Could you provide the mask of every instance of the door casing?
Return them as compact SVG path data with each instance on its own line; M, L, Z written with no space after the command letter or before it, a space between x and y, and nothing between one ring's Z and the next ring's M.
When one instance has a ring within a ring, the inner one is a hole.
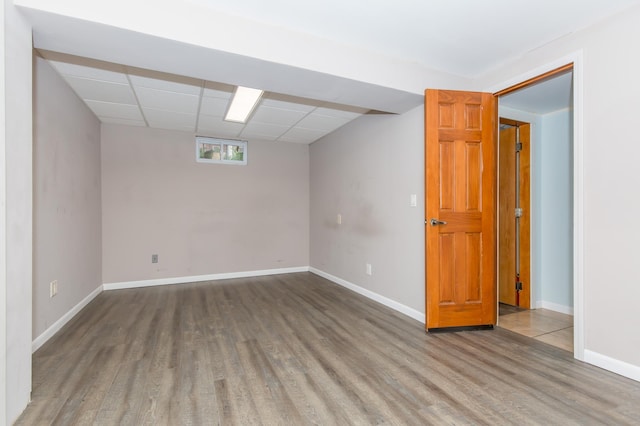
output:
M584 225L585 221L584 192L585 179L584 174L584 138L583 134L584 120L584 55L582 50L578 50L512 77L502 80L495 84L485 87L485 91L493 93L497 96L516 90L536 81L542 76L549 75L562 69L566 70L571 68L573 72L573 97L572 101L573 109L573 246L574 330L574 358L598 365L603 365L598 359L585 352L585 316L584 305L585 259L584 255L585 251Z

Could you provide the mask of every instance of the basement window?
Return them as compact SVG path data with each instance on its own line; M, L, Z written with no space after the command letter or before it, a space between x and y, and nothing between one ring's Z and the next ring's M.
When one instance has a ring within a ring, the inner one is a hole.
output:
M198 136L196 139L196 162L209 163L247 165L247 141L230 140Z

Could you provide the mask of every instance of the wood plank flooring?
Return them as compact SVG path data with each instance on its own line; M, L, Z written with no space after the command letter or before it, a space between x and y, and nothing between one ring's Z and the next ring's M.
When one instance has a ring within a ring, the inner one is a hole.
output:
M576 361L565 351L503 329L450 333L426 334L422 324L310 273L301 273L255 278L103 292L33 356L33 400L16 424L21 425L72 424L124 425L303 424L564 424L640 424L640 383Z

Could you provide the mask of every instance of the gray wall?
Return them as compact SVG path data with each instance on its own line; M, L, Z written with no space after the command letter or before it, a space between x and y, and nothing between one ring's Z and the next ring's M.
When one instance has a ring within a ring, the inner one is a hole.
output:
M37 337L101 285L101 196L100 173L100 123L94 115L44 59L36 57L34 79L34 135L33 158L34 193L33 308L33 338ZM49 283L53 280L58 280L58 294L51 299L49 293Z
M103 283L110 283L307 266L309 261L309 146L257 141L249 141L247 166L197 163L195 159L195 143L193 134L153 129L102 124ZM159 254L159 263L151 264L151 254Z
M424 314L424 116L423 106L401 115L365 115L311 145L310 157L311 177L311 243L310 254L312 267ZM409 207L410 194L417 194L417 207ZM372 275L366 275L366 263L372 264ZM342 225L337 224L337 214L342 215Z

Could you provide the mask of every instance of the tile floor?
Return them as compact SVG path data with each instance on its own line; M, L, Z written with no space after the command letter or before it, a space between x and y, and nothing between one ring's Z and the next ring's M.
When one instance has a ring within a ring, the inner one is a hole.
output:
M520 334L528 336L568 351L573 352L573 316L560 313L544 309L521 310L501 305L500 314L498 321L498 326L514 332Z

